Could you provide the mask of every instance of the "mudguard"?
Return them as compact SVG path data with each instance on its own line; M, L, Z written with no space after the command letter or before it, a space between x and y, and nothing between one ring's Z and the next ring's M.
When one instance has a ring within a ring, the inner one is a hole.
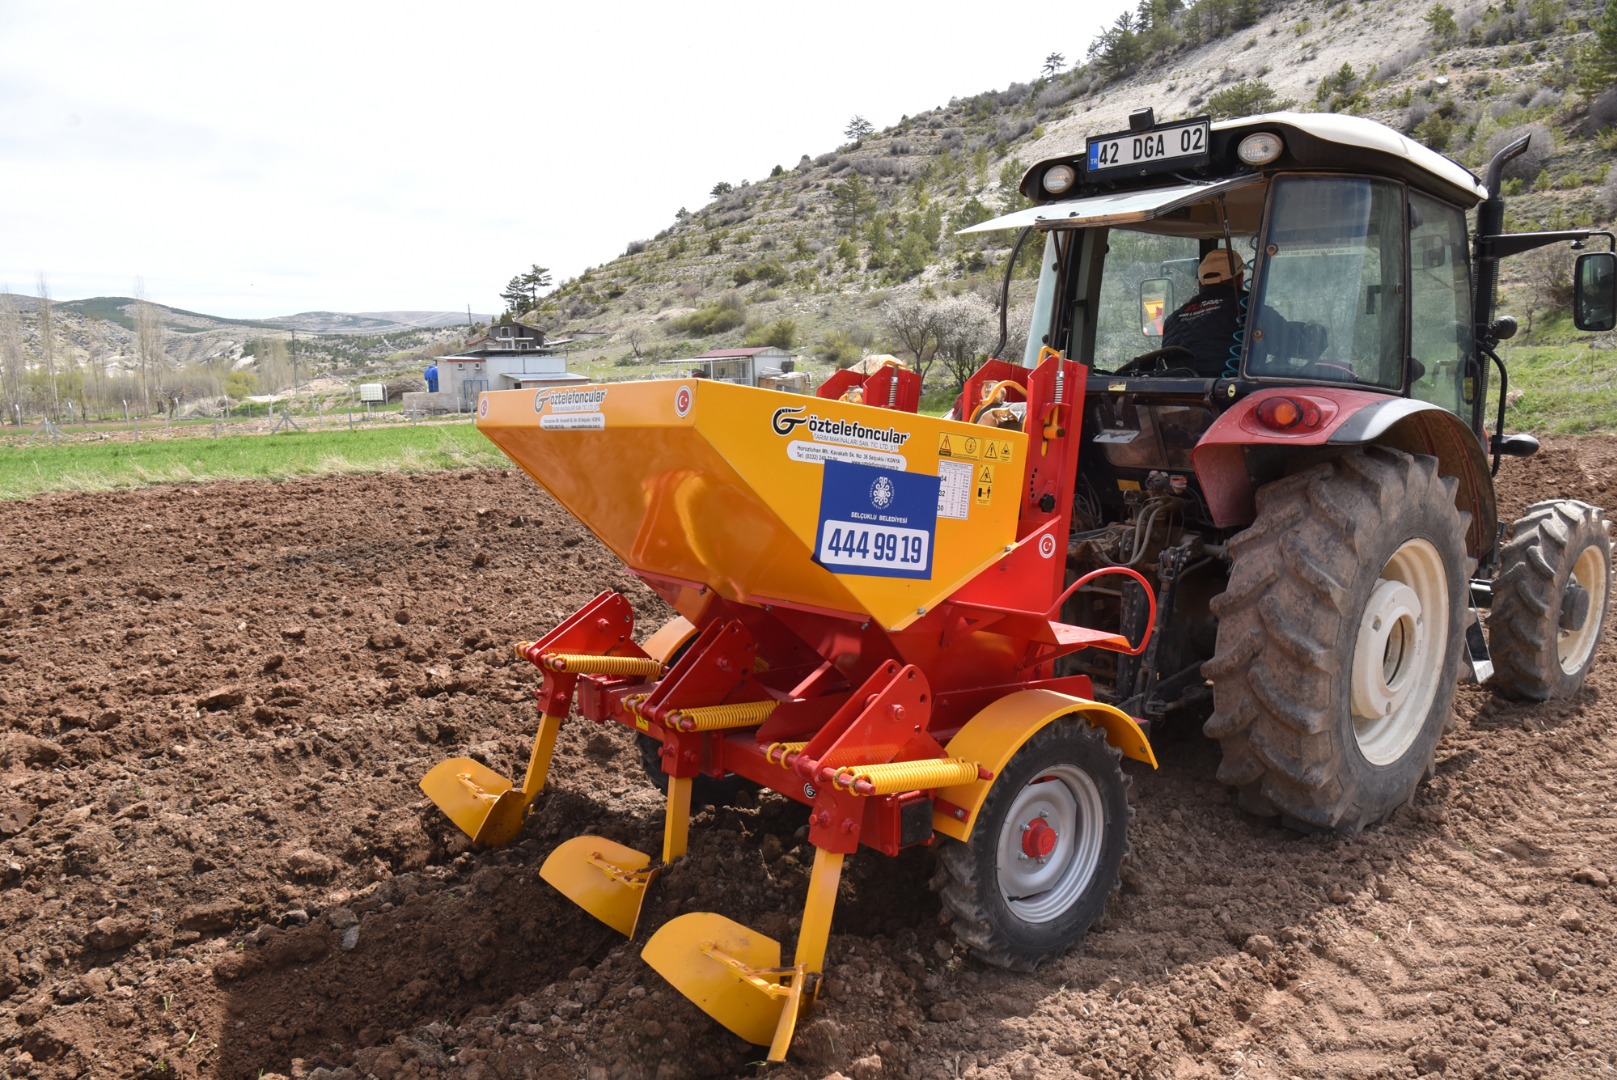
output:
M1471 516L1466 542L1468 553L1480 560L1490 551L1496 531L1497 509L1487 458L1481 442L1459 417L1430 402L1332 386L1289 387L1258 391L1242 399L1217 418L1192 451L1192 461L1215 524L1225 528L1247 526L1255 517L1255 489L1284 474L1287 456L1273 450L1309 447L1349 447L1372 444L1437 458L1440 474L1457 479L1456 505ZM1309 402L1319 407L1324 421L1310 431L1277 432L1256 420L1257 407L1274 396Z
M1048 690L1024 690L1002 697L973 717L946 745L949 755L975 762L992 777L939 790L932 822L935 831L962 841L967 840L993 780L1028 739L1051 722L1068 715L1078 715L1105 731L1107 742L1127 757L1158 767L1156 757L1137 721L1113 706Z

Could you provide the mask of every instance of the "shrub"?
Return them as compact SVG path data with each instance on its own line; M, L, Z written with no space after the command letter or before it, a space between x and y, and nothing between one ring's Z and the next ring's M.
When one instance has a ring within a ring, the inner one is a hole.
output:
M1507 178L1520 178L1525 182L1534 180L1540 176L1553 151L1552 137L1549 128L1542 124L1535 123L1501 130L1491 135L1485 144L1483 158L1484 162L1490 161L1501 149L1525 135L1531 136L1527 149L1505 165L1502 175Z
M648 241L642 240L635 240L628 243L624 254L626 257L640 254L647 250L648 245Z
M745 322L745 305L739 296L733 293L727 293L715 303L705 306L690 314L670 321L669 333L687 333L699 336L707 336L741 327Z
M849 332L839 331L822 341L815 349L815 355L823 361L834 364L838 369L845 369L858 361L863 354L863 347Z
M1240 117L1270 111L1276 108L1276 94L1268 84L1261 80L1252 80L1238 83L1215 92L1208 100L1208 112L1216 118Z
M225 393L229 398L241 399L259 392L259 381L257 375L250 371L245 370L231 371L226 377L224 384Z
M796 321L789 318L781 318L765 326L752 328L745 340L746 346L751 347L771 346L788 351L792 349L796 339L797 327Z

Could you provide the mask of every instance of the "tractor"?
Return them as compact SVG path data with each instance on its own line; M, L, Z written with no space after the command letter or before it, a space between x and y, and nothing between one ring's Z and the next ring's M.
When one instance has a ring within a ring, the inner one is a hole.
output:
M648 854L594 835L565 840L545 858L540 876L601 921L634 938L647 888L686 852L693 806L751 786L803 804L814 858L795 950L718 913L684 912L649 934L643 958L719 1023L783 1060L799 1017L818 999L842 864L856 850L935 849L941 903L960 942L984 962L1026 971L1076 945L1104 911L1128 847L1127 758L1155 768L1153 729L1196 722L1223 750L1218 775L1246 810L1303 829L1353 834L1408 802L1433 761L1462 671L1510 696L1537 701L1578 692L1609 609L1611 547L1603 511L1569 499L1540 503L1507 529L1498 522L1491 478L1503 459L1538 449L1531 436L1502 434L1507 373L1494 348L1515 326L1493 314L1499 259L1546 244L1606 241L1576 261L1575 324L1609 332L1617 319L1617 245L1609 232L1504 233L1500 174L1525 139L1500 152L1483 183L1459 165L1368 119L1282 113L1218 123L1202 118L1158 124L1149 108L1075 153L1037 163L1021 183L1033 205L973 228L1021 228L1005 279L1000 344L943 418L918 414L919 375L899 365L838 377L809 397L703 380L662 380L481 394L478 427L678 613L644 633L624 596L609 589L516 653L540 669L539 728L520 783L464 756L439 763L421 788L479 846L514 840L545 786L559 729L570 715L632 729L649 778L666 792L662 851ZM1027 348L1016 361L1001 360L1016 256L1031 240L1042 247ZM1194 289L1222 263L1233 306L1228 335L1175 344ZM1489 363L1499 406L1488 428Z

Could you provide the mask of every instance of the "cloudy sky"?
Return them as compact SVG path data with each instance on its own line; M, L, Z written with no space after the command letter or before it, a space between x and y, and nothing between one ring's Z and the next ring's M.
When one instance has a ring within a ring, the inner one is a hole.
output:
M1133 3L1111 0L994 24L1014 10L986 3L643 3L278 1L272 4L0 0L0 288L34 295L42 273L56 300L138 293L169 306L233 317L263 317L309 310L498 310L505 280L537 261L562 281L670 225L678 208L704 205L715 182L763 179L772 167L835 149L854 113L882 128L951 99L1032 79L1051 50L1078 61L1099 28Z

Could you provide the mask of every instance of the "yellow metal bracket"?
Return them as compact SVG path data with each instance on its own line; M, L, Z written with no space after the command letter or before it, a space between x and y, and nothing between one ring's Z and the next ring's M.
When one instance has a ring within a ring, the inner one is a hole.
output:
M527 809L543 789L563 717L542 715L521 787L516 787L507 779L470 758L453 758L440 763L421 778L420 787L449 818L479 846L496 846L508 843L520 834Z
M687 913L667 922L647 941L642 957L673 986L731 1032L756 1045L768 1046L769 1061L784 1061L800 1014L818 993L838 885L845 856L817 848L794 963L783 967L779 942L722 916L704 912Z

